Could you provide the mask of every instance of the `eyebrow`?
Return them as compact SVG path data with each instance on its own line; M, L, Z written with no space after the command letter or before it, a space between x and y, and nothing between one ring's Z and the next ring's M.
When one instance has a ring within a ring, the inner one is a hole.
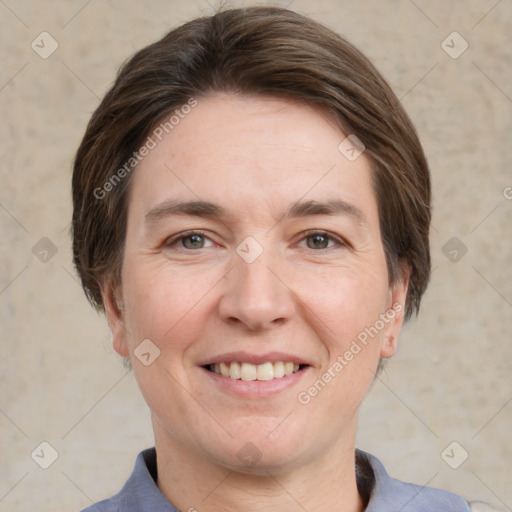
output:
M161 203L152 209L146 214L145 219L146 223L154 223L171 216L178 215L204 217L204 218L227 217L228 213L226 209L221 206L211 202L198 200L199 201L178 201L170 199Z
M163 202L151 209L145 216L145 223L150 224L155 223L171 216L179 215L206 218L216 218L224 219L236 217L225 208L217 204L207 201L198 200L194 201L180 201L171 199ZM343 214L352 218L360 224L368 226L368 222L363 212L353 204L344 200L338 199L333 199L325 201L320 201L312 200L304 201L300 200L290 204L278 221L295 218L302 218L317 215L334 215Z
M354 219L359 223L365 225L369 225L362 210L357 207L353 204L344 200L338 199L331 199L333 200L321 201L310 200L308 201L298 201L290 205L281 219L292 218L297 218L318 215L332 215L343 214Z

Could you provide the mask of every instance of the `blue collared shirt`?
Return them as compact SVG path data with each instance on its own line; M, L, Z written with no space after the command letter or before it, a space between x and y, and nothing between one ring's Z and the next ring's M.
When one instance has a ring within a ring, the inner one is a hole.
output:
M441 490L403 482L390 477L382 464L376 457L361 451L357 450L356 454L357 466L357 482L359 491L368 503L364 512L470 512L470 506L465 500L454 494ZM93 505L81 512L179 512L162 494L156 484L156 452L153 448L144 451L139 454L132 474L120 492L111 498ZM189 510L195 510L192 506Z

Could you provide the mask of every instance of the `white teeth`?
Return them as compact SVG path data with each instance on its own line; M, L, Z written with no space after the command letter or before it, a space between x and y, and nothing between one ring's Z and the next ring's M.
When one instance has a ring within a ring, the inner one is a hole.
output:
M236 380L240 379L244 381L251 381L258 380L263 381L277 379L290 375L299 371L300 365L292 362L287 362L279 361L274 363L268 362L257 365L245 362L240 363L236 362L227 363L223 362L212 365L209 368L216 373L225 377L229 377Z
M268 363L261 364L257 366L257 380L272 380L274 377L274 367L272 363L268 362Z
M275 363L274 364L274 378L282 378L285 374L284 367L284 363L280 361Z
M230 370L228 366L224 363L223 362L219 364L220 368L220 373L225 377L229 377L230 375ZM218 373L216 370L214 371L217 373Z
M235 379L240 379L241 377L241 367L239 363L235 362L232 362L230 366L230 378Z
M257 368L254 364L246 363L245 362L241 364L241 379L245 381L251 381L256 380L257 376Z
M285 362L284 365L284 371L285 375L290 375L293 373L294 369L294 363L290 362Z

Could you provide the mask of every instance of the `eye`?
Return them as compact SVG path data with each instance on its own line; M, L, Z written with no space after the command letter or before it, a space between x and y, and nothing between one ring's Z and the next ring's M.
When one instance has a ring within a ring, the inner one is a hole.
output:
M301 243L305 241L307 248L317 250L327 249L332 247L345 245L340 241L329 234L325 232L308 232L301 242Z
M211 247L213 243L203 232L195 231L191 231L182 233L170 238L165 243L166 248L172 248L180 249L193 250L202 249L206 247Z

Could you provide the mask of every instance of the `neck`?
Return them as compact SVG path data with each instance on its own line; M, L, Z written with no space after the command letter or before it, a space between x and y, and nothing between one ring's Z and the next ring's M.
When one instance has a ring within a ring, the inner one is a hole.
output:
M279 510L283 512L296 512L302 509L311 512L318 512L326 510L339 510L343 512L363 512L364 503L357 489L355 470L355 435L351 435L351 443L339 443L324 454L305 464L301 464L288 471L282 468L267 468L258 474L251 474L227 468L213 462L178 443L164 433L155 431L155 441L157 453L158 480L157 484L164 496L178 509L189 512L214 512L221 510L228 512L258 512L262 510Z

